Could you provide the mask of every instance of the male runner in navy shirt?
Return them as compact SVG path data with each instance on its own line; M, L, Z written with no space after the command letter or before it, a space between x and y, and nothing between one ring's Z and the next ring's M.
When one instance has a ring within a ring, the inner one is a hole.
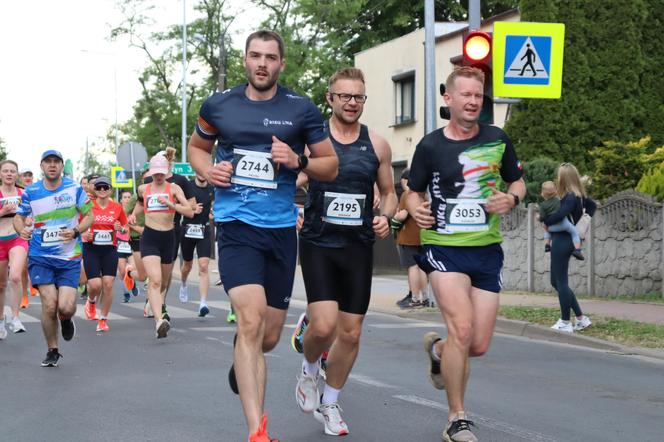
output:
M194 169L216 187L214 214L222 229L219 258L220 275L237 316L237 330L234 362L229 378L232 389L237 384L250 435L249 442L270 442L266 429L267 421L263 408L266 380L265 352L270 351L278 342L291 296L296 262L296 225L297 210L293 203L296 177L299 171L304 171L308 176L321 181L333 180L337 176L338 160L327 134L319 111L312 102L277 84L279 76L284 67L284 45L280 35L270 31L257 31L247 38L244 59L248 83L209 97L201 108L198 123L189 143L189 159ZM216 139L217 143L217 162L213 165L210 155ZM311 157L304 156L305 144L310 149Z

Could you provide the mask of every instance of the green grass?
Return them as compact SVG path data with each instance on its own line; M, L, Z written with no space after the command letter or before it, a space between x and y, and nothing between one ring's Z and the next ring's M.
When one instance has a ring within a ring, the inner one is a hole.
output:
M601 300L608 301L631 302L644 302L664 304L664 298L660 292L652 292L651 293L640 295L627 295L605 296L600 296L596 295L592 296L583 294L576 294L577 299ZM505 291L502 293L515 294L532 295L550 297L556 295L551 293L515 291Z
M651 348L664 348L664 326L628 320L616 319L593 315L592 318L593 324L585 330L576 333L630 346L637 346ZM526 321L545 326L550 326L556 322L560 314L559 309L538 307L510 306L501 306L499 314L509 319Z

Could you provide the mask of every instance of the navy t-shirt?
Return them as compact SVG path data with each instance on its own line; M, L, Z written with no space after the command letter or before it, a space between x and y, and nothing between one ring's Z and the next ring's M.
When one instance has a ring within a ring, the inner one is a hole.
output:
M272 135L287 144L299 155L303 154L305 145L315 144L327 138L321 114L315 105L307 98L302 97L279 85L275 96L265 101L251 101L245 94L246 84L210 96L202 105L196 131L204 139L217 140L217 151L216 162L229 161L235 166L230 187L225 188L219 187L215 189L214 213L216 223L238 220L257 227L272 228L295 226L297 211L293 202L295 191L296 172L272 163L271 157Z

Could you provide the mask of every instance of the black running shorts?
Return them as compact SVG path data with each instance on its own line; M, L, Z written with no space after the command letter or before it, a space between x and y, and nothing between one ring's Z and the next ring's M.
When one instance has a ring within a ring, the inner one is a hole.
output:
M363 315L367 312L370 300L373 265L373 249L372 245L358 244L349 245L343 248L328 248L315 245L305 240L300 239L300 262L307 295L308 303L323 301L337 301L340 311Z
M116 246L110 245L95 245L91 243L83 243L83 265L88 279L100 278L103 276L116 276L118 264L118 255Z
M198 258L210 258L212 249L210 226L206 225L204 228L204 234L202 239L191 238L187 237L187 225L183 225L181 235L180 244L182 255L182 259L185 261L193 261L194 249L196 250L196 254Z
M160 256L162 264L171 264L174 260L173 252L175 245L175 234L173 229L166 231L159 231L145 226L145 227L140 239L140 251L143 258L147 256Z

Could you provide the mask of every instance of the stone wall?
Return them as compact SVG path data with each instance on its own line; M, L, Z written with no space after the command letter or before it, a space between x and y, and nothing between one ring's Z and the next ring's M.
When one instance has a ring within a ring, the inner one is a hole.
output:
M662 292L664 265L663 234L664 226L662 206L646 195L630 191L617 194L599 206L593 220L590 237L583 248L587 261L570 260L570 287L577 293L603 296L632 295ZM540 223L535 221L536 205L528 208L520 207L503 217L502 226L504 239L505 265L503 275L506 290L529 290L541 292L551 292L549 271L551 254L544 253L543 230Z

